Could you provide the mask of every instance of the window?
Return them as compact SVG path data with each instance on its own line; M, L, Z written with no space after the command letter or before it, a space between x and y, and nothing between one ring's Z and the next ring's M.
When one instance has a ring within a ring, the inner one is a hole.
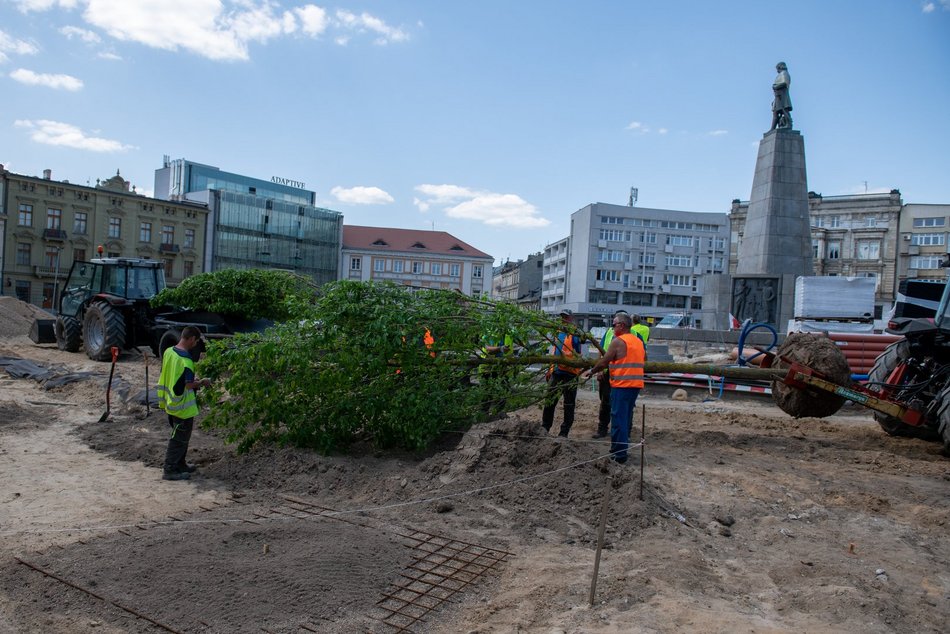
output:
M186 228L184 238L184 247L189 248L194 248L195 244L195 230L190 228Z
M108 238L121 238L121 218L114 217L110 217L108 227Z
M87 212L75 212L74 217L74 225L73 229L74 233L84 235L87 233Z
M693 228L693 224L691 223L675 221L661 221L660 224L661 228L675 229L680 230L689 230Z
M373 263L375 272L384 272L386 263L384 259L376 258Z
M45 251L44 258L44 266L52 269L57 267L59 258L60 249L56 247L47 247Z
M17 243L16 252L16 265L30 266L31 262L31 243Z
M596 280L601 281L605 281L616 282L620 281L620 271L612 270L598 269L595 276Z
M920 233L918 234L913 234L912 239L912 245L927 246L939 246L944 244L944 233Z
M942 257L938 255L931 255L929 256L915 256L910 259L910 269L941 269L941 261Z
M173 271L174 259L164 259L163 261L164 269L164 273L167 278L173 278Z
M351 257L350 264L350 271L361 271L361 265L362 261L361 257Z
M86 261L86 253L85 249L74 249L73 254L73 261Z
M710 240L711 247L715 250L721 251L725 249L725 238L715 238Z
M423 271L423 263L418 261L413 261L411 265L413 274L421 274Z
M600 249L598 255L598 262L620 262L629 261L629 252L626 252L618 250L612 250Z
M402 273L404 269L404 260L393 260L393 273Z
M472 278L483 278L483 265L473 265L472 274Z
M140 225L140 232L139 241L148 243L151 241L152 223L148 222L142 222Z
M47 220L46 227L47 229L60 230L62 226L62 209L48 208L47 213Z
M620 217L602 216L601 219L602 224L613 224L620 225L624 224L624 218Z
M818 259L819 255L819 241L813 238L812 243L812 254L814 259Z
M692 286L692 279L690 275L685 275L665 274L662 283L674 286Z
M870 216L866 218L866 226L870 228L871 227L876 227L877 225L877 218L873 216Z
M713 270L722 271L724 266L724 258L720 256L712 257L712 264Z
M829 241L827 247L827 259L832 260L840 259L841 253L841 241Z
M857 242L857 258L863 260L878 260L880 257L880 241L874 240L863 240Z
M17 280L15 288L16 295L19 300L25 302L30 302L31 289L31 285L29 281Z
M33 218L33 209L32 205L26 204L20 204L18 208L18 226L32 226Z
M449 268L450 274L449 272L450 277L459 277L460 273L460 265L456 263L452 263Z
M693 239L691 236L675 235L671 235L667 237L666 244L676 246L693 247Z
M666 265L668 266L687 267L692 266L693 258L690 256L666 256Z
M433 275L442 275L442 263L430 263L430 273Z
M175 231L174 226L168 225L163 225L162 228L161 244L174 244L174 233Z
M183 262L183 277L191 277L194 273L194 262L187 260Z
M819 216L812 216L810 219L810 223L812 227L821 228L824 226L824 219Z
M657 244L657 234L654 232L643 232L639 234L639 240L641 244Z
M624 231L616 229L601 229L599 233L599 240L616 241L630 241L631 231Z
M639 264L644 265L655 265L656 253L639 253L638 260Z
M932 218L915 218L913 221L913 227L918 228L941 227L945 226L945 217L934 217Z
M828 223L827 223L830 228L840 228L841 226L840 217L836 215L828 217Z
M643 285L652 286L654 283L654 275L650 274L645 275L637 275L636 281L638 285Z
M55 284L51 282L43 283L43 308L53 308L53 299L55 292Z

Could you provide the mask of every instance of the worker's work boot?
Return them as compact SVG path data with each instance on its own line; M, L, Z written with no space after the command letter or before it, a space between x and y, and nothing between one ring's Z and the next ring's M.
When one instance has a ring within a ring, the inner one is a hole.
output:
M164 470L162 478L164 480L170 480L174 481L181 480L186 480L190 479L190 473L186 471L172 471Z

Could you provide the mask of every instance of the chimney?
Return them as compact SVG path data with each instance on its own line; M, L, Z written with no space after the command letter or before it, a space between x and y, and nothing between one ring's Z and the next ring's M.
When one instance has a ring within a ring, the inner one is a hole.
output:
M47 180L51 180L51 169L44 169L43 172L43 179Z

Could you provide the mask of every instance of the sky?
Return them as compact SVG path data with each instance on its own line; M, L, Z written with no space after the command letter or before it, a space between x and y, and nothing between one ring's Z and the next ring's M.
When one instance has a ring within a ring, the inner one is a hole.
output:
M906 203L950 203L950 0L798 0L791 2L684 0L481 0L473 2L371 0L320 5L294 0L0 0L0 162L11 172L38 176L50 168L54 179L92 185L119 172L142 194L154 194L154 172L167 154L269 181L273 175L298 181L317 193L317 205L344 213L344 224L444 230L501 261L523 259L570 234L570 214L593 202L627 204L631 187L638 188L638 207L726 213L733 199L749 199L759 140L769 127L775 63L785 61L790 72L794 127L805 137L808 188L826 196L900 190Z

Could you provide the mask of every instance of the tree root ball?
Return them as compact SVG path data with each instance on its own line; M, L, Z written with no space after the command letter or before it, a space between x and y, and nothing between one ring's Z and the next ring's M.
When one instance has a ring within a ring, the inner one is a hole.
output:
M847 386L851 384L851 370L843 353L832 340L821 334L803 333L790 333L777 351L778 356L811 368L828 380L841 385ZM775 403L786 413L796 418L809 417L823 418L835 414L845 402L843 398L822 390L814 389L801 389L789 386L775 379L772 385L772 396ZM772 365L777 368L788 368L790 364L778 357Z

